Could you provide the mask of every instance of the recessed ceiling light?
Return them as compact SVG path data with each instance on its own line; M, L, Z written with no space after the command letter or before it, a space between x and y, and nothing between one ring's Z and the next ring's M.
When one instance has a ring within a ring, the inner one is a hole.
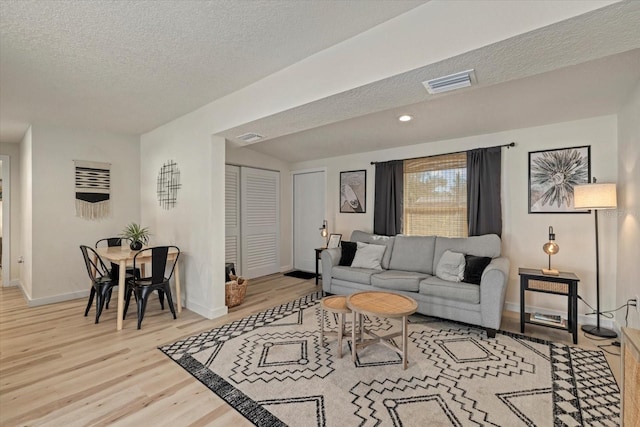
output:
M402 122L407 122L412 120L414 118L410 115L400 115L402 116L398 117L398 120Z

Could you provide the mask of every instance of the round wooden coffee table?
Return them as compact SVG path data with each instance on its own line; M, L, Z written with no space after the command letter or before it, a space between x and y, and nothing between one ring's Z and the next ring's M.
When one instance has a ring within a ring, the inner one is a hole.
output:
M346 304L353 314L353 325L359 324L359 328L352 327L352 359L355 363L357 349L366 347L372 344L381 343L401 355L403 364L403 369L407 369L407 317L417 311L417 302L412 298L402 295L389 292L367 291L352 294L347 297ZM379 317L402 319L402 331L380 336L364 328L362 320L363 314ZM391 343L392 338L402 335L402 341L401 350ZM364 333L372 338L364 339Z
M338 357L342 359L342 338L350 336L345 333L345 314L351 313L351 311L346 305L346 297L344 296L334 295L323 298L320 303L320 306L322 310L321 317L321 345L324 345L324 336L337 336L338 346ZM324 311L338 314L339 319L338 322L338 328L337 332L329 331L325 330Z

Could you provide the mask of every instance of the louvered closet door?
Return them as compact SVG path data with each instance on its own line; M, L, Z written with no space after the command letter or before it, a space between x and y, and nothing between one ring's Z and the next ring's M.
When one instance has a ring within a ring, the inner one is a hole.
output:
M240 261L240 168L236 166L226 165L225 176L225 223L226 227L225 244L225 262L229 262L234 263L237 274L241 274L242 268Z
M241 212L240 212L242 231L241 257L244 277L251 278L280 272L279 249L279 172L241 167Z

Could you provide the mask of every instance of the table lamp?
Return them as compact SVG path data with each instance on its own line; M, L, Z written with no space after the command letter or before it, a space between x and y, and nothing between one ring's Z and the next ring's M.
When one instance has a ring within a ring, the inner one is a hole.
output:
M549 226L549 241L543 245L543 251L547 254L549 259L548 264L548 269L542 269L542 273L545 275L549 275L558 276L560 271L551 268L551 255L557 254L559 251L559 245L555 241L555 235L552 226Z
M325 246L326 248L328 241L328 225L327 220L323 220L322 228L321 226L319 229L321 232L321 236L326 239Z
M582 330L592 335L605 338L613 338L617 337L617 333L612 330L600 327L600 312L599 259L598 226L598 210L605 209L614 209L617 207L616 194L616 187L614 183L598 183L594 176L592 183L574 186L574 209L593 209L595 212L595 240L596 262L596 290L597 294L596 315L597 322L596 325L583 325Z

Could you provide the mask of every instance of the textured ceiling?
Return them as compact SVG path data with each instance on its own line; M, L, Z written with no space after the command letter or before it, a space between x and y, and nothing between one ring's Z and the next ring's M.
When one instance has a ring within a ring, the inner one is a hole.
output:
M573 120L615 113L628 97L630 88L640 83L640 48L628 52L557 70L503 83L437 97L429 101L408 105L318 127L251 145L251 149L291 162L323 158L483 134ZM414 115L414 121L401 124L396 118L403 114ZM233 149L234 145L228 142L229 149Z
M94 0L90 1L0 0L0 142L19 142L29 123L51 123L61 126L133 134L141 134L288 67L427 2L423 1L234 0L196 1ZM381 80L219 132L230 149L237 146L235 136L255 131L268 137L248 148L291 162L320 158L616 113L640 77L640 0L620 2L491 44ZM420 82L432 78L474 67L478 85L446 94L429 96ZM395 118L405 112L416 116L412 122L401 124Z
M638 60L640 44L640 1L617 4L533 31L433 64L225 131L220 134L233 142L227 144L230 149L237 146L235 137L246 132L256 132L267 137L264 141L248 146L254 150L292 162L452 138L616 113L628 93L640 81L640 64ZM438 95L428 95L421 83L425 80L474 67L478 83L474 87ZM402 124L395 119L403 113L415 115L415 121Z
M18 142L30 122L43 122L78 128L97 129L133 134L144 133L208 103L420 5L426 1L375 1L375 8L368 0L330 1L253 0L137 1L96 0L89 1L2 0L0 4L0 142Z

